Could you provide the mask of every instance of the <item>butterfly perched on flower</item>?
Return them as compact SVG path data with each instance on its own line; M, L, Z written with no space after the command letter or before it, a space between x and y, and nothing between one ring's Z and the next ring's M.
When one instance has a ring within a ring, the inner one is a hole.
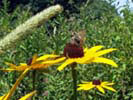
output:
M85 40L86 31L84 30L82 30L78 32L73 32L71 33L71 37L70 44L74 44L78 46L79 47L83 46L83 44Z

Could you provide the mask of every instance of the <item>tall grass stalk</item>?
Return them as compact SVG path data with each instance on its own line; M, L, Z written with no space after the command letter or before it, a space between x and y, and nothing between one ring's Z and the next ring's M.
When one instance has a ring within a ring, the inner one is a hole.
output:
M19 25L19 26L6 36L0 41L0 54L4 53L7 49L14 47L18 42L28 35L30 35L33 29L42 24L49 19L54 16L58 13L62 11L62 7L59 5L54 5L56 6L52 6L48 8L37 14L29 19L24 23Z

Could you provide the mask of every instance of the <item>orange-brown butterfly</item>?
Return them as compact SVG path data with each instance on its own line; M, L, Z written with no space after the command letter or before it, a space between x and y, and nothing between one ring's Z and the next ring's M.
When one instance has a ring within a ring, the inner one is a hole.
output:
M78 32L72 32L71 37L70 43L73 44L74 44L80 47L81 45L82 47L85 40L86 31L84 30L82 30Z

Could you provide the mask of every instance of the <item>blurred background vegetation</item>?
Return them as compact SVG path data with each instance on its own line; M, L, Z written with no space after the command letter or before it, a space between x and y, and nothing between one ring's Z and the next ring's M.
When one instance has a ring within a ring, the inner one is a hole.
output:
M81 83L83 81L90 81L97 77L98 78L104 81L111 81L115 82L115 86L113 87L117 90L116 94L109 91L104 95L98 92L91 91L78 93L78 100L93 100L95 96L99 100L132 100L133 98L133 44L133 14L128 7L122 10L123 16L117 13L117 8L111 4L115 1L113 0L96 0L0 0L0 40L9 33L19 25L26 21L26 20L40 11L52 5L56 4L60 4L64 7L64 11L60 14L49 20L41 26L35 30L34 28L32 35L28 36L20 43L14 48L7 50L5 54L0 55L0 66L5 68L7 67L4 62L11 62L17 64L21 62L26 62L32 55L36 53L40 55L50 53L62 54L65 43L69 41L71 33L71 31L79 31L83 29L86 30L86 40L85 46L90 47L97 45L103 45L107 48L118 48L117 51L107 55L108 58L115 60L118 64L119 68L115 69L108 65L98 64L82 65L78 65L77 69L78 71L78 83ZM33 97L33 100L72 100L72 80L70 68L66 68L63 72L58 72L55 68L59 65L50 67L47 73L44 71L37 71L36 88L38 91L37 95ZM0 71L0 95L2 95L8 91L12 86L15 82L20 73L14 72L9 73ZM11 100L16 100L23 95L31 91L32 91L32 70L24 79L19 86L16 91Z

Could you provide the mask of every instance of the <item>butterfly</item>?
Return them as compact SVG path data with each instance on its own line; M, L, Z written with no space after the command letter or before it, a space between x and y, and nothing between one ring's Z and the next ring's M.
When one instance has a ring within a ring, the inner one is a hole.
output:
M71 34L71 38L70 43L73 44L77 45L78 47L82 47L85 40L86 31L84 30L82 30L78 32L72 32Z

